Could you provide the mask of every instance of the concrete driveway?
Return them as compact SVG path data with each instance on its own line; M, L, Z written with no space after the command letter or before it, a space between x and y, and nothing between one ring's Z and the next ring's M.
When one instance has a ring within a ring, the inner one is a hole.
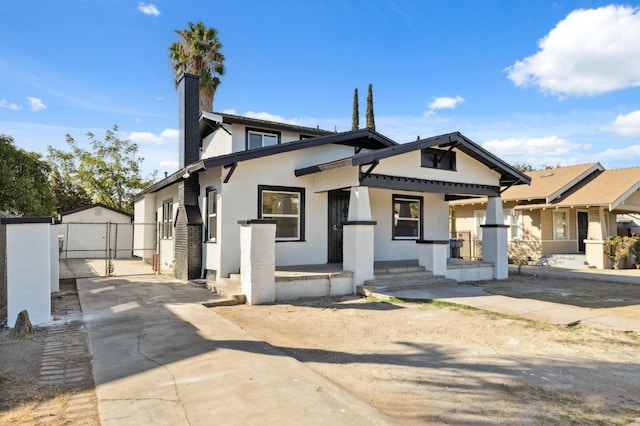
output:
M77 284L93 357L93 371L102 425L140 424L169 425L226 424L276 424L280 425L349 424L358 425L393 424L391 419L277 349L252 337L239 327L201 305L216 298L212 293L164 276L136 276L138 277L78 279Z

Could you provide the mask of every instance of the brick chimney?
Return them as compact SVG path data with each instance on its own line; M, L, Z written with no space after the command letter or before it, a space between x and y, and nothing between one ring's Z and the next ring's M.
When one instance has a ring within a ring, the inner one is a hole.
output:
M198 173L192 173L178 182L178 211L175 223L174 244L175 274L178 279L185 281L201 278L202 262L202 242L203 222L198 200L200 192ZM179 102L179 168L182 169L199 160L199 76L184 73L178 84Z
M190 74L183 74L178 83L179 105L179 168L183 168L199 160L199 148L200 144L199 133L199 76Z

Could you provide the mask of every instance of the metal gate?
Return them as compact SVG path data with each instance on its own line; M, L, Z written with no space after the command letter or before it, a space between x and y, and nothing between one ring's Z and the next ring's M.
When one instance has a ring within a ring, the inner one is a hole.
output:
M146 273L153 273L151 261L156 250L156 223L121 223L105 222L99 223L77 222L67 222L58 225L58 234L60 259L65 261L77 270L79 275L96 276L117 276ZM153 235L153 240L149 241L139 237L147 232Z

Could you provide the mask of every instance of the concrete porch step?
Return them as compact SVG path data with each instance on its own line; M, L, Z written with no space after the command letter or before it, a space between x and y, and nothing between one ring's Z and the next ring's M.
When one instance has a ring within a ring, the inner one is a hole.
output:
M449 279L442 275L435 275L429 271L425 271L424 268L419 267L419 269L410 271L404 271L396 273L388 273L376 274L375 279L366 281L363 285L357 286L357 290L358 294L366 296L387 292L411 289L415 289L439 287L453 285L457 285L457 281L453 279Z
M219 295L225 299L236 302L234 303L230 303L223 306L227 306L233 304L246 304L246 295L243 294L241 290L240 280L231 278L220 278L216 281L210 281L206 283L209 290ZM215 306L221 306L220 304Z
M376 277L380 275L391 274L411 273L420 272L425 272L424 267L416 265L414 266L405 266L400 265L396 266L376 266L374 270L374 274Z

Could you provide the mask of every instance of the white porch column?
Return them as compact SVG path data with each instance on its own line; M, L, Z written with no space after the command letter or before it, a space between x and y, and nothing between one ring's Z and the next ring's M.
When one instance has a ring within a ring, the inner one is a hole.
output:
M508 278L508 257L507 234L508 225L504 225L504 221L501 197L489 197L487 205L485 225L481 225L482 229L482 247L483 261L494 263L494 279L504 279Z
M246 295L248 303L254 305L274 302L276 298L275 283L275 248L276 220L245 220L237 222L241 225L240 232L241 266L241 290Z
M53 273L51 264L52 260L51 238L52 217L28 217L26 218L7 218L1 219L1 223L6 225L6 271L7 293L7 325L13 329L18 315L21 311L26 310L33 325L42 325L51 321L51 297Z
M418 248L418 259L419 265L424 267L427 271L432 271L434 275L446 275L447 271L447 261L449 245L450 244L449 240L417 240Z
M343 270L353 272L354 292L355 294L355 286L363 284L367 280L374 279L374 230L377 223L371 220L371 209L369 199L368 187L352 187L351 190L349 206L348 221L343 223Z
M605 213L603 207L590 207L588 211L588 227L587 238L585 241L585 259L588 264L599 269L603 269L611 267L611 263L608 257L604 252L604 243L608 236L608 226Z

